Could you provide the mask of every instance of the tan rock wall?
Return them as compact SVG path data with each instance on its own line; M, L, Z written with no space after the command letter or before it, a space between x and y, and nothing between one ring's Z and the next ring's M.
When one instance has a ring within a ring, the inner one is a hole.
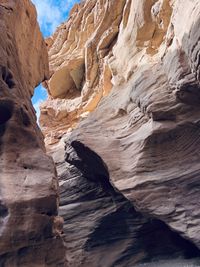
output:
M54 164L51 158L46 155L43 140L43 136L39 128L36 123L36 116L31 101L34 89L39 83L48 77L49 73L46 46L39 29L36 19L36 10L29 0L11 1L0 0L0 5L0 266L55 266L55 264L62 262L63 252L62 241L53 237L53 222L54 218L57 214L57 179ZM60 249L58 255L50 256L50 252L53 250Z
M110 182L112 186L130 201L137 211L148 217L159 219L180 236L200 248L199 227L200 218L199 207L199 152L200 147L199 136L200 95L199 76L200 4L198 0L190 1L175 0L171 1L164 0L154 1L147 0L125 1L87 1L74 7L70 19L59 28L53 37L49 40L50 76L47 86L50 94L49 98L42 108L41 123L46 139L46 143L53 152L54 143L65 141L72 145L74 140L80 142L98 154L108 168ZM60 84L62 93L66 87L66 96L59 94ZM85 67L84 79L82 65L84 61ZM57 78L62 71L64 72L62 77ZM75 166L76 162L71 161L71 165ZM81 92L77 94L78 86Z
M132 201L137 209L161 219L179 233L199 246L199 208L197 202L199 191L199 159L198 155L199 145L199 66L198 59L199 35L200 9L199 2L181 1L168 2L171 7L166 8L162 12L162 4L165 8L165 1L156 2L153 8L160 4L160 10L157 16L163 16L163 25L168 24L168 28L163 26L166 32L160 45L155 47L153 54L148 52L153 41L154 35L150 35L151 22L145 20L145 13L149 9L153 10L152 5L148 7L148 1L133 1L126 28L121 26L117 42L112 51L114 56L110 59L110 64L113 75L112 81L114 85L112 92L102 100L95 112L79 125L78 130L72 133L72 139L78 139L98 153L108 165L113 185ZM142 29L147 23L147 36L141 35L145 39L142 44L139 37ZM164 17L172 15L168 19Z
M50 80L46 85L50 95L49 100L42 106L40 122L46 137L48 143L55 142L58 137L70 127L74 128L82 113L85 114L94 110L103 96L108 94L112 86L111 81L111 72L107 60L112 52L112 48L115 43L117 38L125 4L125 0L117 2L113 1L86 1L80 4L75 5L70 14L69 20L58 28L53 37L46 40L49 46L50 70Z

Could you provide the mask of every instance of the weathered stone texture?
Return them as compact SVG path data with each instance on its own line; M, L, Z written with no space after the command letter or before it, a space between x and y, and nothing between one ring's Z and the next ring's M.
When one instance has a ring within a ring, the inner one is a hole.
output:
M60 214L64 219L64 237L66 249L66 259L67 265L75 267L90 266L94 267L98 266L133 267L140 263L163 260L171 260L179 258L182 264L188 264L183 259L190 259L194 257L200 256L200 252L195 245L188 241L183 239L180 235L173 231L164 223L160 220L141 212L135 210L134 206L120 192L113 188L109 181L109 174L105 164L97 154L78 142L65 145L61 142L50 152L56 162L60 185ZM176 266L176 263L170 262L168 266ZM157 264L162 267L162 262Z
M63 261L64 251L61 239L53 236L53 224L54 218L57 214L58 203L57 196L57 179L54 164L51 158L46 155L44 146L42 133L36 123L36 116L31 101L34 89L41 81L48 78L49 73L47 52L45 43L40 32L36 19L36 12L34 7L29 0L24 0L16 1L10 0L8 1L0 0L0 266L11 267L18 266L22 267L57 266L63 266ZM57 251L57 254L52 254L53 251Z
M198 155L199 137L199 124L198 120L199 114L199 83L198 46L199 35L197 30L200 22L200 9L199 2L186 2L174 1L170 24L165 38L157 50L157 55L148 54L149 44L152 40L153 33L149 38L145 37L145 43L138 43L138 37L141 27L135 26L135 38L130 38L129 30L137 15L143 14L140 8L142 1L138 1L138 6L133 1L127 26L119 36L119 40L113 50L113 57L112 65L116 72L116 82L115 87L110 95L102 100L97 110L92 114L90 118L79 127L80 134L79 139L97 152L104 160L108 166L113 184L130 200L134 203L139 210L161 219L181 234L195 243L199 246L199 204L197 200L199 195L199 159ZM133 73L125 85L123 81L127 79L125 75L131 60ZM131 51L128 58L119 52L126 46L125 51ZM149 24L143 16L142 25ZM128 35L132 42L126 43ZM169 45L167 41L174 36ZM180 30L180 20L182 24ZM108 104L112 102L112 107ZM148 35L150 30L146 31Z
M75 6L68 21L59 28L52 38L48 40L50 64L50 80L46 83L50 96L42 108L41 122L46 138L47 145L54 151L54 144L61 140L59 146L63 147L63 140L73 146L75 140L97 154L105 164L109 175L105 176L110 180L109 185L125 199L140 216L139 225L149 218L164 224L171 234L176 233L181 240L187 240L191 246L196 246L197 254L200 247L200 209L199 194L200 182L199 178L200 160L199 154L200 144L199 136L200 130L199 118L200 114L199 57L200 41L200 2L196 0L158 0L120 0L103 0L93 1L89 0ZM94 206L89 213L88 207L84 210L85 198L76 199L75 193L78 188L83 186L84 195L89 193L92 187L92 198L95 204L105 200L105 188L101 188L104 200L99 201L99 191L94 193L95 190L88 180L87 175L96 177L96 189L103 177L90 168L94 164L91 158L88 164L84 152L81 161L79 153L74 158L74 151L68 152L65 164L64 156L60 160L63 170L59 173L61 181L61 213L65 218L66 244L68 240L69 225L82 221L81 216L73 213L81 211L89 222L89 233L81 230L83 244L72 245L81 247L80 258L83 252L87 262L85 239L90 240L90 231L95 232L97 240L102 240L96 229L101 226L105 217L113 215L114 204L110 200L104 202L105 208ZM95 246L97 258L105 259L110 245L116 253L109 262L99 263L99 266L117 266L116 258L123 260L118 266L128 266L137 262L156 259L152 255L147 259L141 255L137 257L137 252L133 249L134 256L127 264L127 258L122 259L122 251L128 254L126 245L117 250L113 240L102 249L102 243ZM171 253L176 255L174 247L174 240L170 240ZM113 229L112 219L104 229ZM179 251L183 257L189 257L179 246ZM69 251L77 258L76 254L70 246ZM98 220L93 213L99 209ZM159 247L159 241L152 237L155 241L154 245ZM163 258L163 254L159 251L158 258ZM133 241L133 237L129 231L128 237ZM148 252L143 248L146 241L141 243L144 252ZM125 217L130 222L129 212ZM80 262L73 265L81 266ZM75 235L75 240L81 241ZM127 238L122 239L119 245ZM115 211L119 215L117 207Z

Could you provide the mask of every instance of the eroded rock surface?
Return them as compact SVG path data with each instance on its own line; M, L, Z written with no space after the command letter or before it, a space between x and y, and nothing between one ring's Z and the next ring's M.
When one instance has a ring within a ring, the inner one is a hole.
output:
M111 81L112 76L111 71L107 62L112 53L112 49L117 39L119 28L122 18L126 0L114 1L100 1L92 0L90 1L84 1L80 4L76 4L72 10L68 21L59 27L53 37L46 40L49 50L50 72L50 80L46 83L49 93L49 99L42 105L40 123L46 138L46 143L51 143L56 142L59 137L71 127L75 127L79 119L95 109L102 97L108 94L112 86Z
M160 220L142 213L136 211L134 207L118 190L114 189L109 180L109 173L106 165L99 156L81 143L76 141L65 145L62 141L50 152L56 162L60 184L60 214L64 219L64 226L63 233L66 249L66 261L68 266L78 267L81 266L101 266L130 267L135 266L139 263L170 259L189 259L200 256L200 252L196 246L171 230L167 225Z
M63 266L64 249L61 239L54 237L54 218L57 214L58 203L57 190L57 179L54 164L51 158L45 154L45 150L43 142L43 137L39 128L36 123L36 115L31 103L31 99L35 87L42 81L48 78L49 73L48 66L48 59L45 42L44 42L36 20L36 12L34 7L29 0L11 1L0 0L0 266L9 267Z
M76 241L70 242L67 255L72 266L84 266L89 258L86 254L88 248L86 244L90 244L89 248L99 259L98 264L91 259L93 254L89 253L92 266L132 266L143 261L163 259L164 255L159 250L157 259L152 253L147 259L138 252L148 253L148 248L143 247L153 238L155 247L162 248L162 238L158 240L145 232L143 226L151 219L157 233L161 223L166 228L167 236L176 235L181 239L181 244L187 241L198 256L200 245L200 208L199 203L200 185L199 174L200 164L199 149L200 117L199 78L200 2L196 0L172 0L135 0L104 0L93 1L89 0L75 6L68 21L59 28L52 38L47 40L50 60L50 80L46 83L50 96L42 108L41 122L46 138L46 142L53 154L54 146L61 139L57 152L62 157L57 163L61 188L61 213L65 220L66 245L70 233ZM92 159L87 165L84 158L82 167L79 151L74 158L74 152L64 152L69 154L65 159L61 152L65 141L73 147L74 142L79 142L96 154L106 165L110 187L120 195L116 207L112 200L113 196L100 186L101 175L94 172ZM117 224L123 213L126 213L124 221L111 236L117 240L105 243L102 236L97 229L105 233L114 229L113 219ZM188 258L183 249L177 246L180 254L176 254L177 248L174 244L175 240L169 239L170 254ZM134 227L120 240L120 232L126 219ZM147 239L141 243L141 251L136 248L141 240L137 239L138 226L140 230L140 236L144 234ZM76 232L71 234L69 224L80 227L79 240ZM91 232L101 244L91 245ZM131 207L128 212L119 206L127 202ZM97 178L98 182L87 179L88 172ZM83 227L82 213L88 224L87 232ZM109 258L109 248L116 253ZM138 224L134 221L137 216L141 217ZM125 241L134 243L129 255L130 244ZM185 251L190 252L189 246ZM115 247L117 241L120 246Z

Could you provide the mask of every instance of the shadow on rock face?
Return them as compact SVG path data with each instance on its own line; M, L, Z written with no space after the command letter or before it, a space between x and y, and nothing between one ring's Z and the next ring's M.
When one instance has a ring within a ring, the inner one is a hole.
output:
M11 89L15 86L15 82L14 81L12 72L6 67L4 66L0 66L0 75L2 76L2 80L5 82L9 89Z
M90 181L97 183L102 189L108 192L112 195L113 195L115 190L114 189L110 183L109 178L109 174L108 169L106 165L100 157L93 151L80 142L78 141L74 141L71 143L71 147L75 150L77 157L73 158L72 158L70 154L66 153L66 158L65 158L67 162L73 165L78 169L80 170L84 177Z
M4 100L0 100L0 137L3 136L6 129L6 124L10 119L12 117L13 111L13 103L10 101Z
M0 103L0 125L2 125L6 123L12 116L13 106L11 101L1 100Z
M200 257L200 252L197 247L174 232L163 222L155 218L151 218L135 210L132 204L118 191L110 184L108 168L99 155L78 141L74 141L70 144L66 144L65 149L65 159L69 164L73 171L68 175L75 174L77 181L77 187L81 187L81 194L85 195L84 199L78 198L72 203L79 206L82 200L82 206L78 213L78 207L75 215L62 214L65 218L65 227L66 240L70 240L70 245L72 245L74 236L72 229L67 229L76 222L76 238L80 238L80 243L84 239L80 248L84 251L84 255L79 266L105 267L109 266L118 267L124 266L129 267L135 266L134 264L163 260L182 258L188 259L196 257ZM75 212L68 209L68 213L74 214ZM70 186L64 190L69 190L71 195ZM74 247L78 243L75 240Z

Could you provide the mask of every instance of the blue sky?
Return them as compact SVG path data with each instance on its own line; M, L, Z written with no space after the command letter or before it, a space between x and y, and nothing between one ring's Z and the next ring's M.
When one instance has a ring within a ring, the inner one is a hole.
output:
M60 25L62 22L66 21L70 11L74 4L80 2L80 0L32 0L36 7L38 15L38 21L40 26L41 32L42 32L44 37L47 37L53 34L56 29L56 27ZM39 116L39 104L47 98L47 93L45 89L40 85L35 90L34 97L33 95L32 102L37 113L37 116Z

